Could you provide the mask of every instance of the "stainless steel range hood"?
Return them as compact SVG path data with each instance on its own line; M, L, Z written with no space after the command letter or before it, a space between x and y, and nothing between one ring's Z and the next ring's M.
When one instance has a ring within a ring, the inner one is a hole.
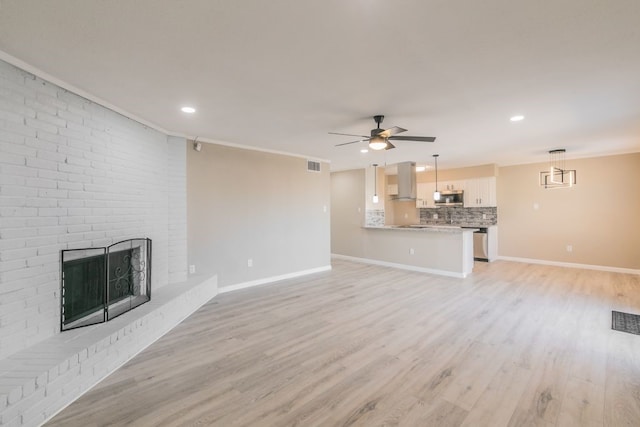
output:
M400 201L415 201L417 192L416 187L416 173L415 169L416 165L415 162L403 162L397 164L397 174L398 195L393 197L393 200Z

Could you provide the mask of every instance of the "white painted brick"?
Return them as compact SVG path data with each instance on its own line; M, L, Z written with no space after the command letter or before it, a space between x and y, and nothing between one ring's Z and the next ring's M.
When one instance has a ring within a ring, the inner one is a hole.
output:
M86 221L84 216L79 216L73 217L65 216L67 217L62 217L58 218L58 223L61 225L69 225L82 224Z
M58 163L58 171L65 172L69 173L69 180L72 181L71 176L75 176L75 177L84 175L86 169L85 167L68 163ZM85 179L78 179L81 180L87 180Z
M25 105L29 107L34 110L39 111L45 112L51 114L56 114L58 110L56 107L49 105L43 103L36 99L28 96L25 100Z
M91 177L85 174L81 173L71 173L69 174L68 175L68 179L70 182L89 183L91 182ZM78 168L75 166L70 166L70 167L74 168Z
M69 190L79 191L83 189L83 187L82 183L73 182L57 181L56 184L58 189L62 189ZM56 188L54 187L49 187L52 188Z
M50 83L35 77L32 75L24 79L26 88L31 88L35 90L37 94L37 98L40 99L43 97L56 99L58 94L58 87Z
M50 207L52 208L39 208L38 211L38 216L62 216L67 215L68 209L66 208L56 208Z
M15 239L11 240L7 239L2 239L4 240L0 240L0 249L2 249L2 252L0 252L0 259L8 260L12 258L7 258L7 253L11 252L8 250L23 248L25 247L25 239ZM18 258L23 256L21 253Z
M36 112L36 118L41 121L48 123L56 127L66 127L68 122L57 115L57 109L55 114L51 114L46 112L40 111Z
M54 189L47 188L45 189L41 189L37 190L37 193L38 197L49 198L67 198L68 194L68 190Z
M40 141L44 144L36 147L43 149L49 149L50 147L48 144L44 145L45 142L55 144L52 151L56 151L57 147L66 144L67 138L63 136L58 134L56 129L56 133L47 132L44 130L38 130L36 133L36 138L29 139L26 141L31 141L35 144L36 141Z
M65 154L62 154L58 152L39 150L37 153L37 158L45 160L49 160L58 163L64 163L67 159Z
M50 179L58 181L64 181L69 179L69 175L65 173L57 171L41 169L37 171L37 176L40 178Z
M36 197L34 198L27 198L25 201L25 207L42 208L52 208L57 207L57 199L52 198L48 199Z
M56 126L44 121L40 120L36 118L35 119L29 118L24 118L24 122L28 128L35 130L43 130L47 132L54 133L59 130Z
M16 270L21 269L26 267L26 260L22 259L17 259L19 260L7 261L0 261L0 272ZM3 312L7 309L6 306L2 305L2 308Z
M22 186L2 185L0 188L0 196L19 196L32 197L38 195L38 189L32 188L26 186Z
M40 247L53 245L57 243L57 238L54 236L48 236L44 237L40 236L32 238L25 240L25 244L27 248L40 248Z
M182 219L170 224L169 202L168 191L179 192L181 188L170 181L169 174L186 178L186 161L182 158L171 159L166 136L26 73L0 61L0 75L14 76L0 80L0 110L9 113L0 118L0 139L4 153L23 157L0 162L0 184L13 186L0 195L0 231L38 228L40 233L53 233L49 236L19 237L0 240L0 254L2 265L13 270L24 262L38 268L16 269L18 276L4 275L11 282L2 282L0 304L8 298L18 301L18 295L25 295L23 301L37 305L37 312L28 311L22 319L13 319L11 326L0 324L0 361L5 356L56 332L58 318L59 250L76 245L105 244L135 236L151 236L154 240L154 287L169 280L168 254L182 261L186 254L180 254L182 242ZM4 332L13 331L22 323L27 325L22 334L5 338ZM185 218L186 204L175 202L172 209ZM9 193L17 193L20 186L27 188L28 196L4 197ZM169 236L180 245L169 250ZM104 221L91 221L93 215ZM38 189L37 196L33 197L33 189ZM177 164L168 166L170 160Z
M0 196L0 207L16 208L20 207L24 207L27 205L26 200L26 198L22 197L14 197Z
M80 199L59 199L57 202L57 206L63 208L80 208L85 206L85 204L84 200Z
M0 217L0 229L9 228L20 228L28 226L27 222L27 218L19 217ZM4 199L0 197L0 201Z
M60 128L59 130L58 128L58 133L63 136L81 141L83 137L87 136L87 131L82 131L75 128L71 129L72 128ZM70 146L71 145L70 141L68 141Z
M13 165L25 165L26 163L26 157L23 155L14 154L8 153L3 153L1 157L0 158L0 163L3 163Z
M56 171L58 170L58 165L55 161L51 161L38 158L26 158L26 165L31 168L46 169Z
M0 127L6 132L16 133L16 134L25 136L30 137L36 137L36 129L33 128L27 125L4 120L0 120Z
M29 227L27 228L9 228L0 230L0 239L13 239L31 237L38 235L38 230L35 228Z
M59 187L60 183L55 180L51 179L35 178L27 178L25 181L25 185L29 186L29 187L54 189Z
M36 156L36 149L26 146L23 142L19 143L15 142L8 142L0 140L0 151L3 155L8 154L20 155L25 156Z
M0 184L17 185L27 185L25 177L6 174L2 174L1 176L0 174Z

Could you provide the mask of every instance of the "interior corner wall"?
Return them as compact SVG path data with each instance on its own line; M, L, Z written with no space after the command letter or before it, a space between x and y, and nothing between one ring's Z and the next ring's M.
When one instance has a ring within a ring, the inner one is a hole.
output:
M172 279L186 278L186 180L185 143L152 129L4 62L0 63L0 359L58 333L60 326L60 250L104 246L129 238L148 237L153 241L152 289L164 286Z
M577 185L571 188L545 189L539 185L539 173L550 166L545 163L501 167L497 181L498 201L498 233L499 239L498 248L499 256L637 270L640 269L640 222L637 218L640 211L640 153L571 160L566 161L567 168L577 170Z
M203 143L201 151L187 149L188 265L195 265L197 275L210 276L217 273L219 287L244 284L330 266L330 192L328 163L321 163L321 172L307 172L307 160L300 158L208 143Z

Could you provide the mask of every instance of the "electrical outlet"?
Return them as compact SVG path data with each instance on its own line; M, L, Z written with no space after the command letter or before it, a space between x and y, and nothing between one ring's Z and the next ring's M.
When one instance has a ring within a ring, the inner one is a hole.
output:
M573 250L573 249L572 245L566 245L566 251L568 252L572 252Z
M436 213L433 214L433 219L438 219L438 214Z
M409 218L408 217L408 213L405 213L404 216L405 219Z
M194 265L189 265L189 274L195 274L196 272L196 266Z
M250 257L247 262L247 266L250 267L254 266L253 265L253 261Z
M485 220L487 219L487 214L483 213L482 215L482 219Z
M327 211L327 207L325 204L323 207L323 212L326 213Z
M414 255L415 253L415 252L414 248L410 248L410 252L409 250L410 255Z

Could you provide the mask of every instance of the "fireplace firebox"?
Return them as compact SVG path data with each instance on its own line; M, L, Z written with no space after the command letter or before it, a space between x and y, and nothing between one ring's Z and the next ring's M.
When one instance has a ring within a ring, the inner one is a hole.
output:
M61 250L61 327L62 331L108 321L150 300L151 296L151 239L145 238L125 240L106 247Z

